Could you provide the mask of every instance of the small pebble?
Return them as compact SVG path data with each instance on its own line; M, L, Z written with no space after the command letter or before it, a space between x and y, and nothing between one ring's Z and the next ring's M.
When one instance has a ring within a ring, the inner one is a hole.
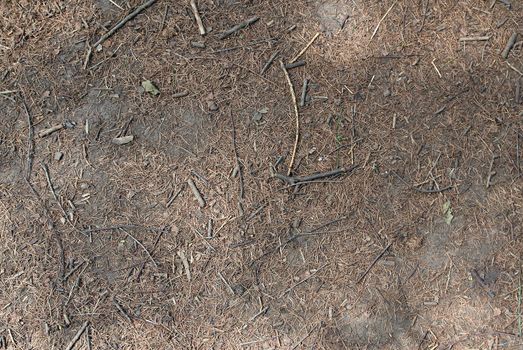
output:
M54 160L56 161L60 161L63 157L63 153L59 151L58 151L56 152L55 152L54 156Z
M389 97L391 95L391 91L388 89L387 89L383 92L383 96L385 97Z
M89 187L90 186L86 183L81 183L80 186L81 189L84 190L88 189Z

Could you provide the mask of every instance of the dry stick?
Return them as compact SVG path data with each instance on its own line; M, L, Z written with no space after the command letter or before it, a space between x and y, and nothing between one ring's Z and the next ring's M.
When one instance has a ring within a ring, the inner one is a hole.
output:
M327 263L317 269L307 277L298 282L284 291L279 297L280 298L281 298L294 289L300 285L304 283L313 277L321 270L329 264Z
M387 11L383 17L381 18L373 32L371 36L370 41L372 41L372 40L376 34L381 24L388 15L392 9L393 9L397 2L396 0L392 5Z
M280 66L284 73L286 80L288 84L293 103L296 120L296 133L293 151L289 165L287 174L289 177L292 172L292 169L294 165L297 150L299 141L300 121L299 116L299 112L293 85L286 67L285 67L284 63L280 59Z
M154 259L151 254L145 246L137 239L130 233L123 229L119 229L125 233L132 239L144 250L151 261L155 266L155 267L159 267L158 266L157 262Z
M272 64L279 53L280 51L278 50L273 53L263 67L260 73L262 75L267 71Z
M301 107L304 107L306 102L307 92L308 85L309 81L309 79L305 78L303 81L302 91L301 95L300 104Z
M308 49L320 35L320 32L317 32L314 36L300 52L295 56L293 58L290 62L291 63L293 63L297 61Z
M490 186L491 184L492 177L496 175L496 171L493 171L494 164L495 160L499 157L497 155L493 155L492 159L491 160L489 168L489 172L487 176L486 186L487 190Z
M187 182L190 188L198 202L200 207L202 208L205 207L205 201L201 195L193 180L189 178Z
M366 270L358 279L355 284L359 284L367 275L373 267L383 256L390 247L392 244L392 242L390 242L380 253L373 261Z
M114 298L113 299L113 303L118 310L123 316L127 321L131 323L132 321L129 315L128 314L119 302Z
M286 241L282 243L281 243L274 248L267 251L257 258L254 259L251 263L251 265L255 263L255 262L272 253L273 252L277 251L284 246L298 238L303 237L312 236L319 233L318 232L319 230L347 219L348 218L344 217L330 221L315 228L308 232L295 235L290 238Z
M202 35L202 36L206 34L206 30L201 19L198 8L196 2L196 0L191 0L190 3L194 16L196 20L200 35Z
M155 242L152 249L151 250L151 255L155 253L158 244L162 236L167 229L169 227L165 227L159 234L155 241ZM139 280L144 268L147 261L148 260L144 260L139 271L138 272L135 281L137 281Z
M518 131L516 131L516 164L518 172L518 177L522 176L521 175L520 155L520 135Z
M40 131L39 130L38 135L41 139L42 138L51 134L64 128L64 126L63 124L59 124Z
M169 208L172 204L177 198L185 188L186 187L182 185L180 189L177 192L177 193L172 196L166 204L166 208Z
M259 20L259 16L254 16L239 24L229 29L222 33L219 37L220 41L228 37L238 31L252 24L253 24Z
M119 225L111 226L96 228L82 230L83 233L88 233L104 231L108 231L122 229L144 229L157 232L162 232L166 229L164 228L150 227L146 226L130 224L122 224L124 225Z
M22 101L23 106L27 117L28 129L28 145L27 158L26 181L30 181L31 174L34 160L34 147L35 149L34 140L34 127L32 121L32 116L30 112L26 103L25 98L22 94L20 94Z
M318 173L306 176L299 176L291 177L276 173L274 177L283 181L287 183L292 186L301 184L329 177L331 177L350 172L357 168L357 165L349 167L345 167L332 170L325 172Z
M45 175L50 191L61 210L63 214L65 219L74 227L73 223L70 221L66 211L65 210L63 206L59 200L56 194L54 187L52 183L47 165L45 163L41 163L41 165L45 173Z
M523 72L522 72L507 61L506 63L507 65L521 76L523 76Z
M397 177L405 184L409 187L418 192L423 193L430 194L441 193L449 190L453 188L453 186L452 185L439 189L428 190L411 185L404 179L398 174L394 171L390 171Z
M506 45L501 54L501 56L505 59L507 59L510 52L514 46L516 42L518 36L516 32L514 32L511 36L506 44Z
M238 170L239 178L239 196L240 200L244 198L244 183L242 166L240 161L239 158L237 147L236 136L236 131L235 120L232 111L230 112L232 125L233 131L232 129L233 146L236 163L236 169Z
M132 12L124 18L119 22L98 40L95 44L90 46L88 42L88 49L84 63L84 69L86 69L89 63L91 57L92 51L92 47L96 48L104 42L121 28L129 21L136 17L138 14L155 3L158 0L148 0L143 4L138 7Z
M287 64L286 63L285 68L289 70L295 68L303 66L307 63L306 62L302 60L291 63Z
M69 343L66 348L66 350L72 350L75 346L78 341L87 328L89 324L89 321L85 321L81 328L78 331L71 341Z
M461 42L481 41L486 41L490 39L490 36L474 36L470 37L462 37L458 40Z

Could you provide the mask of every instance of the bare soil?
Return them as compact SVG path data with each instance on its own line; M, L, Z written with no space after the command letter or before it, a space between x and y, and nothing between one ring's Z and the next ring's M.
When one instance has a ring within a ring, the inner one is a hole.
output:
M136 7L142 0L51 1L9 0L0 2L0 349L65 349L79 331L85 329L72 349L523 349L522 281L523 217L522 146L523 4L519 1L395 1L389 0L261 1L197 0L197 5L208 34L200 36L189 1L157 0L96 48L90 46ZM318 34L300 58L306 65L288 70L299 104L304 78L309 80L304 106L299 106L299 129L296 125L293 102L280 62L287 63ZM348 167L353 171L292 187L273 175L288 175L297 132L299 139L291 176L302 176ZM219 34L254 15L260 20L220 41ZM514 31L520 35L506 60L500 54ZM186 182L192 178L206 204L201 207ZM148 79L161 91L154 97L141 86ZM65 127L41 138L41 131L57 125ZM261 69L277 50L279 55L265 73ZM133 135L132 141L118 146L113 139Z

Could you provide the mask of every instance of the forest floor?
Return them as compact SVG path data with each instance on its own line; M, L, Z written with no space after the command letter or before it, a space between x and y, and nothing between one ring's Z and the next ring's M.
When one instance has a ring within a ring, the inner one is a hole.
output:
M522 293L523 211L522 148L523 2L517 1L389 0L262 1L198 0L193 10L189 0L155 1L96 46L97 41L144 0L9 0L0 2L0 349L363 349L522 349ZM518 33L510 50L502 54L513 33ZM199 14L205 34L201 36L194 12ZM227 30L250 19L250 23L229 34Z

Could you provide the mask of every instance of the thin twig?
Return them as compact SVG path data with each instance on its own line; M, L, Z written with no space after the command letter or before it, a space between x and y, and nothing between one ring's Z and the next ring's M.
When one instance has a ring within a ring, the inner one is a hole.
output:
M70 220L68 215L63 206L58 198L53 185L51 179L47 165L45 163L41 163L42 169L44 170L46 179L48 184L48 186L53 197L57 203L63 214L66 221L67 220L74 228L74 226Z
M124 229L120 228L120 230L127 234L130 238L134 240L146 253L149 258L156 268L158 265L147 248L137 239L130 233L128 232Z
M391 171L392 175L393 174L397 177L405 184L409 187L418 192L423 193L429 194L440 193L447 191L453 188L453 186L451 185L438 189L425 189L421 188L411 185L404 179L398 174L394 171Z
M200 35L202 35L202 36L206 34L206 30L204 26L201 18L199 12L196 2L196 0L191 0L190 3L194 16L196 20Z
M96 49L100 45L103 43L110 37L125 25L126 23L134 18L141 12L155 3L158 0L149 0L144 3L138 7L132 12L120 21L112 28L97 41L92 47ZM88 49L84 63L84 69L86 69L89 63L91 57L92 51L91 47L88 43Z
M506 63L507 65L521 76L523 76L523 72L522 72L507 61Z
M356 282L356 284L359 284L367 275L373 267L383 256L390 247L392 244L392 242L390 242L380 253L373 261L368 267L364 273L360 276Z
M309 80L310 79L305 78L303 81L302 91L300 101L300 106L303 107L305 106L307 97L307 91Z
M31 174L33 166L34 158L34 128L32 120L32 116L30 112L24 97L22 93L20 93L21 98L24 109L26 114L28 126L28 141L27 162L26 177L27 181L30 181Z
M121 28L129 21L136 17L138 14L155 3L158 0L148 0L143 4L138 7L132 12L119 22L111 29L98 40L93 46L95 48L97 47L104 42Z
M78 341L87 328L89 324L89 321L85 321L81 328L78 331L73 338L69 343L66 348L66 350L72 350L75 346Z
M279 53L281 51L277 50L270 56L268 60L263 67L260 73L262 75L267 71L272 64L275 59Z
M242 22L235 26L223 32L219 37L220 41L228 37L238 31L248 26L253 24L259 20L259 16L255 16L250 18L243 22Z
M236 168L238 172L239 178L239 196L240 200L244 198L244 184L243 171L241 163L239 159L236 137L236 132L235 119L232 111L230 112L232 127L232 137L234 154L236 162Z
M293 104L296 120L296 132L294 145L292 154L288 169L287 175L290 176L292 172L292 169L294 165L296 154L299 142L300 123L299 112L293 85L286 67L285 67L284 63L280 59L280 66L284 73L286 80L288 84Z
M317 32L314 36L300 52L294 56L290 63L293 63L297 61L308 49L315 41L319 36L321 32Z
M393 9L397 2L396 0L387 11L384 16L380 19L371 36L370 41L372 41L372 40L376 34L381 24L388 15L392 9Z
M83 233L88 233L104 231L109 231L121 229L143 229L158 232L162 232L166 229L164 228L150 227L146 226L131 224L124 224L120 225L117 225L104 227L94 228L82 230Z
M507 59L510 52L514 46L517 40L517 36L518 36L517 32L513 32L511 36L507 42L505 47L502 52L501 55L504 59Z
M192 179L188 179L187 182L190 188L198 202L200 207L202 208L205 207L206 203L197 187Z
M327 263L317 269L307 277L296 283L292 286L285 290L280 296L280 298L284 296L291 291L300 285L304 283L313 277L320 271L329 264Z
M305 176L297 176L291 177L276 173L274 177L283 181L287 183L292 186L293 186L329 177L331 177L350 172L357 168L357 164L353 166L340 168L328 171Z

